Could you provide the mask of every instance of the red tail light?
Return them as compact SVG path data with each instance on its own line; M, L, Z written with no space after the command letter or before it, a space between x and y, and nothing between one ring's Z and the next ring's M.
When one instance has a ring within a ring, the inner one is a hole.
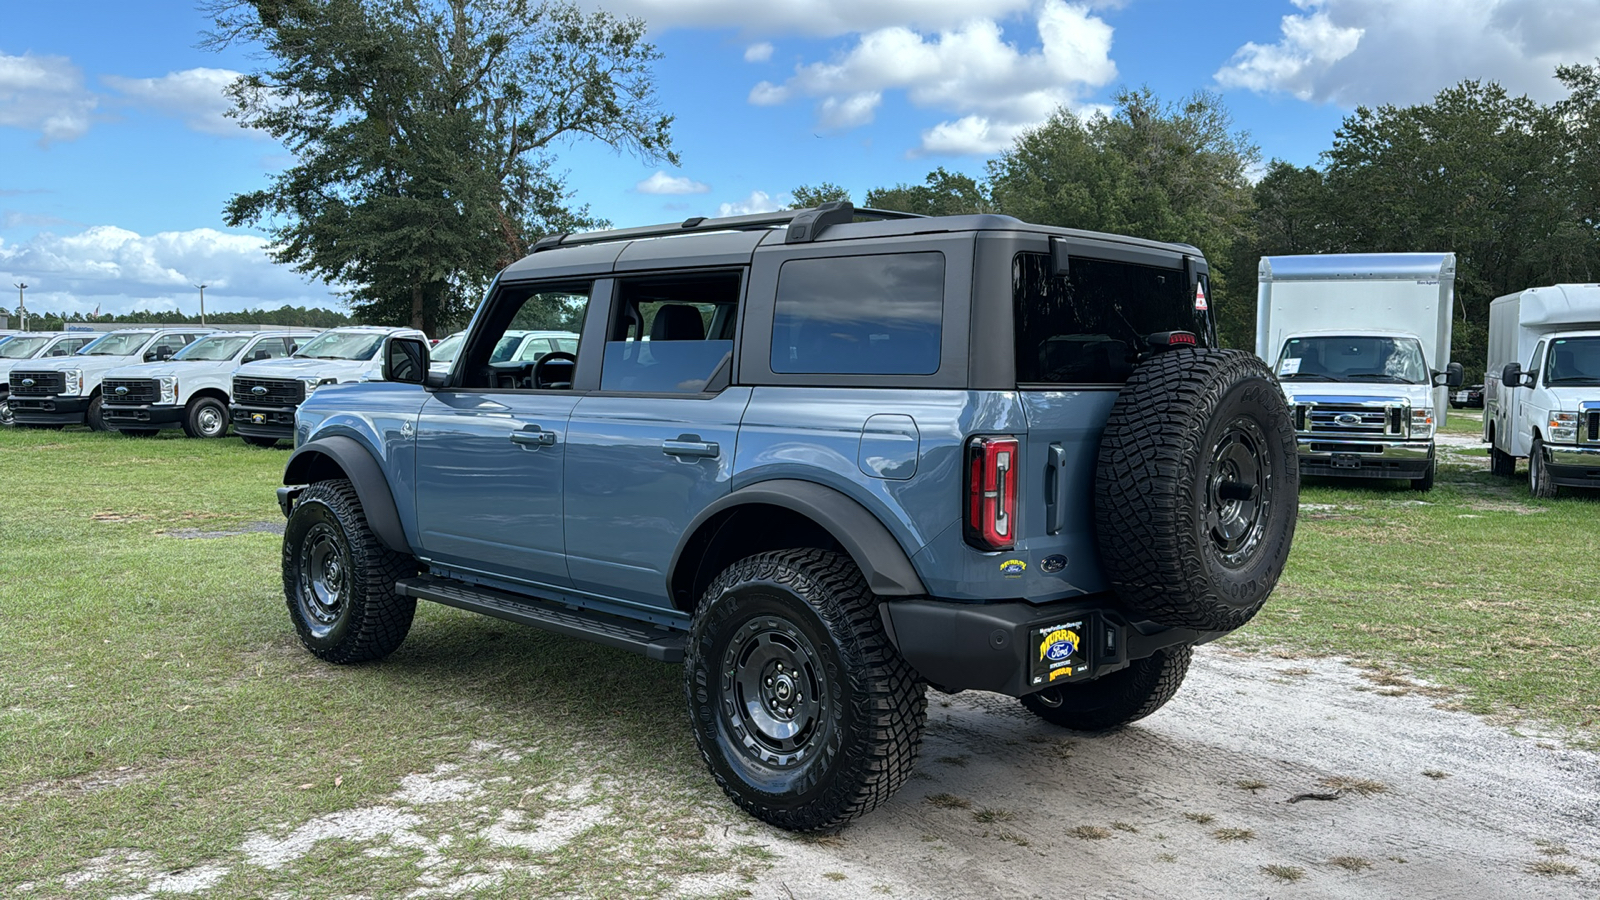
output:
M1019 459L1019 442L1009 436L972 437L967 447L967 500L965 522L965 535L970 544L983 550L996 551L1013 549L1015 543L1016 517L1016 475Z

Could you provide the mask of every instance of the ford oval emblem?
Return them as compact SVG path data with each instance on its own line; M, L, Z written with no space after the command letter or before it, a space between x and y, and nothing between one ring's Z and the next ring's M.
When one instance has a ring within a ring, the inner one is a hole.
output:
M1354 427L1362 424L1362 419L1359 415L1352 413L1341 413L1334 419L1338 425L1346 427Z
M120 396L125 395L130 391L126 386L118 386L113 392Z
M31 378L26 378L21 381L21 385L27 387L35 386L35 380Z
M268 389L264 386L258 385L251 388L251 393L258 395L264 395L268 393Z

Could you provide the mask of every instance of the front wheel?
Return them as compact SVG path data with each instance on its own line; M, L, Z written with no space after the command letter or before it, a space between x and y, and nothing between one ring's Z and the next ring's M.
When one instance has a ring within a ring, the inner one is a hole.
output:
M91 430L97 432L104 432L108 430L103 420L103 410L102 397L97 394L91 398L87 407L85 419L86 423Z
M1529 472L1530 492L1535 498L1551 499L1556 498L1559 492L1548 470L1548 465L1544 458L1544 448L1542 439L1535 437L1532 442L1528 466Z
M317 657L333 663L356 663L384 658L400 645L407 634L414 615L416 600L396 594L395 582L416 573L415 560L384 547L370 528L351 482L342 479L319 482L304 489L286 523L282 552L282 572L285 595L290 616L302 644Z
M1160 709L1177 693L1187 673L1192 657L1192 646L1185 644L1164 649L1147 658L1135 661L1126 668L1090 681L1047 689L1020 698L1024 707L1046 721L1067 729L1088 732L1103 732L1113 730L1148 716Z
M1437 469L1437 460L1430 461L1429 467L1423 475L1410 481L1410 487L1414 490L1421 492L1426 492L1430 491L1434 488Z
M771 825L794 831L832 830L868 812L892 796L914 770L926 719L925 686L887 639L874 597L853 560L834 552L812 549L777 551L749 557L729 567L711 584L695 614L686 655L686 694L697 747L717 783L738 806Z
M228 409L221 401L210 397L200 397L191 402L186 411L183 427L187 437L208 439L224 437L228 426Z
M15 416L9 404L9 399L0 400L0 426L15 426Z

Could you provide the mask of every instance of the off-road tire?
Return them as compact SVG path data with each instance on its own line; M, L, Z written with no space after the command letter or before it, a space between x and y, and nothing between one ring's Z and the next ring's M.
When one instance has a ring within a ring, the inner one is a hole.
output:
M1139 365L1117 397L1100 441L1095 482L1096 539L1102 568L1120 600L1131 610L1159 624L1210 631L1236 630L1256 614L1274 588L1288 557L1298 511L1299 472L1293 422L1279 382L1257 357L1239 350L1183 349L1159 354ZM1235 491L1250 487L1254 500L1225 499L1230 484Z
M1117 729L1154 713L1175 696L1187 673L1192 655L1192 646L1185 644L1166 648L1147 658L1135 661L1126 668L1090 681L1064 685L1024 696L1020 701L1024 707L1046 721L1061 727L1084 732L1103 732Z
M926 720L925 686L888 640L878 610L879 601L852 560L831 550L799 549L762 553L732 564L711 583L695 613L686 654L686 696L697 747L716 782L741 809L776 827L802 832L834 830L885 802L913 774ZM781 704L785 657L793 689L788 701L797 712L766 713L769 727L795 727L792 746L753 725L769 704ZM761 678L775 671L780 684Z
M282 571L285 596L291 620L304 647L327 662L346 664L382 659L398 647L406 637L414 616L416 599L397 595L394 583L417 572L414 559L384 547L369 527L356 492L348 480L319 481L302 491L286 523L282 553Z
M276 446L280 442L278 438L263 437L259 436L239 435L244 443L252 447L265 448L271 448Z
M229 412L227 406L213 397L201 397L193 400L187 406L183 423L183 430L188 437L209 439L225 437L228 430Z
M1429 467L1423 475L1415 479L1410 480L1409 484L1412 489L1419 492L1428 492L1434 489L1437 470L1437 459L1430 461Z
M1497 447L1491 444L1490 451L1491 473L1496 476L1511 479L1515 478L1516 459L1511 455L1502 451Z
M1541 438L1535 437L1532 442L1528 464L1530 493L1534 498L1551 499L1558 497L1559 490L1549 473L1547 464L1544 459L1544 446Z
M103 420L103 397L97 393L89 401L85 415L85 422L92 432L105 432L110 430Z

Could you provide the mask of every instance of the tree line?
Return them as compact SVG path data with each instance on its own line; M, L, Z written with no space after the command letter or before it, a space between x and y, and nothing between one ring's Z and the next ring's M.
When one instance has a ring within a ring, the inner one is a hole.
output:
M322 308L285 306L280 308L207 313L205 323L214 327L245 324L325 329L350 324L354 321L348 313ZM65 330L70 324L97 323L159 324L164 325L199 325L200 316L167 310L152 311L138 310L123 314L88 316L80 312L70 313L29 310L28 325L31 331ZM0 308L0 315L12 316L8 310Z
M228 225L267 227L275 259L331 284L345 285L357 320L418 327L435 336L463 325L497 271L526 253L539 236L608 226L572 198L558 165L558 149L575 140L595 140L646 162L676 163L670 116L659 109L652 68L659 55L640 20L583 9L567 0L211 0L212 47L244 42L263 51L264 65L233 85L231 116L284 142L297 161L262 187L233 196L224 210ZM1600 64L1557 69L1566 96L1549 104L1510 95L1497 84L1466 80L1415 106L1361 107L1345 119L1314 167L1267 162L1215 92L1166 103L1147 89L1120 91L1110 112L1082 117L1064 109L985 164L981 178L937 168L922 182L867 190L863 205L934 215L993 211L1033 222L1194 244L1210 261L1220 334L1229 346L1253 347L1257 264L1262 255L1341 252L1454 251L1458 259L1455 356L1472 371L1482 366L1488 302L1495 296L1539 283L1594 280L1600 263ZM825 182L792 190L796 207L850 196L844 188Z

